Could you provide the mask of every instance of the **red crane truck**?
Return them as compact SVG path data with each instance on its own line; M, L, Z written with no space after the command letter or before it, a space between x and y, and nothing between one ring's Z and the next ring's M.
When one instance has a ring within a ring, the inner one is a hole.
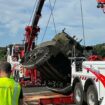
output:
M49 99L48 97L46 98L40 98L40 102L39 105L54 104L70 104L74 101L77 105L82 105L83 103L84 102L88 104L89 105L99 105L99 101L100 101L100 105L105 105L105 71L105 61L99 61L99 59L95 58L94 58L96 56L93 56L93 58L91 60L85 60L84 62L84 58L71 58L69 59L73 59L73 62L74 61L71 66L72 75L71 80L71 84L73 96L66 96L62 98L61 96L57 97L53 97ZM38 25L38 22L41 15L41 11L44 4L45 0L39 0L34 17L32 24L32 26L30 26L26 27L26 32L25 49L25 57L28 53L28 52L32 50L34 45L34 40L37 36L40 29L37 25ZM104 11L105 4L105 0L97 0L98 4L97 6L98 8L102 8ZM56 90L52 90L55 92L56 92Z

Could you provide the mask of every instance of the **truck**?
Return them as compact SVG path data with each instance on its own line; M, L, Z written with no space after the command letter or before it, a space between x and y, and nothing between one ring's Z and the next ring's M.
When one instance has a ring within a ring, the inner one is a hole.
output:
M41 86L41 82L40 73L38 71L37 72L35 68L30 70L26 68L25 69L21 63L21 61L24 56L24 44L10 44L12 45L8 45L7 48L7 62L9 62L11 64L12 68L12 76L18 83L19 81L21 85L25 87L30 86Z
M76 58L74 58L75 60L71 66L72 68L72 75L71 80L72 78L71 82L72 81L71 83L73 90L75 102L79 105L80 105L84 102L83 101L87 103L89 105L99 105L99 103L103 100L104 96L105 82L104 83L105 77L105 61L98 61L100 60L92 61L86 61L88 60L83 61L83 59ZM77 60L79 59L79 61Z
M12 68L12 76L16 79L14 80L19 81L19 78L22 77L23 77L23 71L21 69L22 65L20 63L21 57L21 53L23 49L24 51L24 46L20 44L10 44L12 45L8 45L7 48L7 62L9 62L11 64Z
M97 55L92 55L92 58L90 59L87 58L85 54L84 56L83 50L84 52L84 46L81 46L76 40L72 38L68 38L67 34L66 37L70 41L66 40L70 43L65 44L64 42L63 45L60 41L60 40L51 41L47 43L43 43L38 46L34 47L36 48L32 49L32 44L33 40L36 38L37 34L37 33L40 29L37 26L38 21L40 16L42 16L40 14L42 7L44 3L44 0L41 1L39 0L38 6L37 8L40 12L36 12L36 13L40 13L35 15L37 20L36 25L32 24L32 27L28 27L27 29L26 40L27 38L26 45L26 49L25 62L23 63L24 67L29 68L34 68L34 67L43 75L43 79L47 82L52 81L50 82L54 81L54 83L61 82L59 83L63 83L63 87L58 89L57 87L53 88L53 86L48 84L47 85L49 89L50 90L54 92L66 95L74 93L72 97L77 105L81 105L85 103L88 105L105 105L105 97L104 93L105 85L105 62L102 58L101 60ZM98 8L102 8L104 11L104 8L105 0L98 0ZM70 45L68 44L73 45L70 47L65 45ZM63 50L61 49L66 49L67 47L67 50ZM62 66L62 65L66 65L67 66ZM71 48L69 51L69 47ZM31 51L30 51L31 49L33 50ZM34 28L35 30L32 29ZM73 56L72 54L73 51Z
M104 74L105 66L105 62L103 59L96 55L93 55L88 58L86 56L71 56L71 54L67 55L66 54L68 53L65 53L64 48L63 52L59 49L64 47L63 44L61 48L57 47L58 43L57 44L51 44L52 42L52 40L49 44L49 41L46 45L46 43L42 43L42 44L36 47L30 55L31 55L36 52L36 57L30 57L30 62L26 63L25 67L32 67L36 66L36 68L43 76L43 80L47 81L49 83L45 85L49 86L48 87L48 89L54 92L67 95L73 93L73 97L77 105L82 105L83 103L84 102L88 104L89 105L98 105L103 99L105 93L103 92L105 87L105 81L104 83L105 78ZM80 55L83 55L82 50L82 46L78 49L80 50L75 53L78 47L75 46L73 50L69 50L69 52L74 52L74 54L72 55L76 55L76 53ZM53 85L50 85L49 82L58 83L63 83L62 88L58 86L59 87L53 87L54 83ZM52 53L52 49L55 50ZM64 41L64 36L63 39ZM66 47L67 49L67 44ZM58 49L56 50L53 49ZM67 36L66 38L68 38ZM65 33L64 34L65 36ZM62 38L62 35L61 36ZM86 54L86 51L85 52ZM34 62L35 61L37 62ZM57 89L58 88L60 89ZM84 96L86 97L83 97Z

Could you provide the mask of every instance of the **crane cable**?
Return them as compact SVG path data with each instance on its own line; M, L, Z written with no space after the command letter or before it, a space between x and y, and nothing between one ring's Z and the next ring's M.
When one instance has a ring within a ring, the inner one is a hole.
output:
M82 31L84 42L84 51L85 51L85 45L86 45L85 41L85 37L84 24L84 20L83 9L82 0L80 0L80 4L81 14L81 21L82 27ZM74 45L73 55L75 58L75 47ZM85 53L85 52L84 52L84 53Z
M54 8L56 3L56 0L54 2L54 3L53 7L51 7L50 7L51 11L48 21L46 25L46 27L41 41L43 41L44 38L46 34L47 30L51 17L53 13ZM54 18L53 16L53 20L54 24L55 24ZM51 1L49 0L50 4L50 6L51 6ZM53 26L56 27L55 25Z
M82 29L83 33L84 45L85 46L86 46L85 35L85 31L84 24L84 20L83 9L82 0L80 0L80 4L81 14L82 23L82 27L83 31Z
M34 14L37 3L37 0L36 0L34 4L34 7L33 7L31 16L29 20L28 27L31 22L33 17L33 13Z
M55 32L56 35L57 33L57 31L55 21L53 13L52 9L53 11L52 7L51 2L51 0L49 0L51 12L53 21Z

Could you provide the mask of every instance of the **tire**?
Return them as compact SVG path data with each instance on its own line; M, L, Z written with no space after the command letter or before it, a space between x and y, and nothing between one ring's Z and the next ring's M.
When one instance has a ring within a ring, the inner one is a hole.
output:
M87 100L86 98L87 104L88 105L98 105L98 94L96 89L94 85L90 85L87 91L86 96Z
M81 84L82 83L76 83L75 87L74 88L74 100L76 104L77 105L82 105L83 103L83 88Z

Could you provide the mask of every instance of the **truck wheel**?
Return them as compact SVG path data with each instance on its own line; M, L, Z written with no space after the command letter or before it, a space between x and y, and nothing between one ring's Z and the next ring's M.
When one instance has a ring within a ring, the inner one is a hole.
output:
M90 85L87 91L87 95L86 93L87 97L87 105L98 105L98 94L96 89L94 85Z
M76 83L74 90L74 100L76 104L77 105L82 105L83 101L83 88L81 84L80 83Z

